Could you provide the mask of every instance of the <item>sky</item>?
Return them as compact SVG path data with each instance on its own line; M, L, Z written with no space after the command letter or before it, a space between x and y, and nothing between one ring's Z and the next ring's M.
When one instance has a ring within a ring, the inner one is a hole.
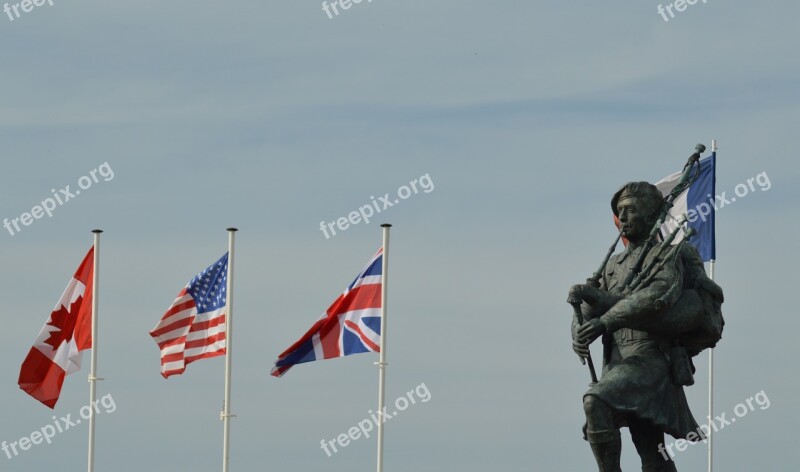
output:
M680 169L697 144L718 140L717 192L732 196L739 185L760 176L744 195L718 211L715 278L725 291L725 333L714 354L714 414L738 419L714 435L714 470L750 471L790 464L800 414L792 402L798 390L794 286L798 198L790 187L800 176L793 143L800 114L797 2L700 1L683 7L655 1L598 2L365 0L328 16L321 2L114 2L54 0L0 14L0 139L3 143L0 218L16 219L67 185L74 191L93 174L99 178L78 195L16 231L0 228L4 338L0 368L0 440L11 444L71 414L75 420L88 401L88 352L81 371L67 377L55 411L45 407L18 389L19 366L92 241L91 229L102 228L98 337L98 396L107 400L97 419L96 470L168 472L222 469L223 357L193 362L183 375L162 379L157 347L148 334L189 279L224 254L230 225L239 228L236 244L231 446L230 470L374 470L377 439L360 437L330 456L320 447L369 417L377 406L377 353L298 365L280 379L268 375L276 357L310 327L381 245L381 223L392 223L387 335L387 405L414 391L418 400L385 423L385 471L583 471L597 468L582 435L582 398L590 377L571 349L568 289L594 272L615 235L609 204L612 193L628 180L657 180ZM86 470L88 427L85 421L15 455L0 452L1 471ZM399 201L373 218L327 236L320 228L386 195ZM705 352L696 358L698 383L685 392L698 422L708 415L708 360ZM679 470L705 470L707 448L701 442L675 454ZM623 431L623 470L640 470L628 433ZM397 198L415 180L419 191ZM756 407L736 416L747 399Z

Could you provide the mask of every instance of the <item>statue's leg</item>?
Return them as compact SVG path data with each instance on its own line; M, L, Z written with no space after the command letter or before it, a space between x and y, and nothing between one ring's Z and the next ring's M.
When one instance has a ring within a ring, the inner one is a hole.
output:
M619 431L614 422L613 410L604 402L592 395L585 395L584 400L584 408L587 420L587 437L599 468L599 472L620 472L621 441Z
M641 459L643 472L677 472L675 465L670 456L664 448L664 433L650 422L637 419L631 419L629 423L629 427L633 442Z

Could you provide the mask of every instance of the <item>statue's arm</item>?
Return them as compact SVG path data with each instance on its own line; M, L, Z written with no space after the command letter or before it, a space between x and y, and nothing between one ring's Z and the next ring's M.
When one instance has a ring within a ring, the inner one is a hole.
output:
M706 278L702 260L696 248L690 244L684 244L681 250L679 259L683 272L683 289L674 305L657 316L631 320L628 327L660 335L672 336L688 332L696 328L701 321L704 313L704 307L703 302L695 286L697 278Z
M683 286L683 271L680 262L665 265L647 286L630 294L619 300L599 318L609 332L613 332L621 328L630 328L647 330L648 323L652 323L654 318L662 315L670 310L678 300L679 291L675 296L664 299L675 282L681 287ZM663 303L657 309L656 302L659 298Z
M703 303L696 289L683 289L674 305L654 316L630 318L626 327L659 335L672 336L687 332L695 328L703 315Z
M618 294L609 292L607 288L607 275L605 270L603 276L599 281L599 288L586 284L581 287L581 296L584 301L581 306L581 309L585 320L588 320L601 317L605 313L622 297ZM614 260L613 257L609 264L613 264Z

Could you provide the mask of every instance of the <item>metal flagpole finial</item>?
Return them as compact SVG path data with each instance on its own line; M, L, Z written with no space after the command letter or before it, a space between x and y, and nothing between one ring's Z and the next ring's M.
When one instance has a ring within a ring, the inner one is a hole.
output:
M381 227L387 228L392 227L392 224L386 223L382 224L381 223Z
M103 233L103 230L99 229L95 229L90 232L97 234Z
M229 227L228 229L227 227L227 231L231 232L235 232L238 231L238 228L233 227Z

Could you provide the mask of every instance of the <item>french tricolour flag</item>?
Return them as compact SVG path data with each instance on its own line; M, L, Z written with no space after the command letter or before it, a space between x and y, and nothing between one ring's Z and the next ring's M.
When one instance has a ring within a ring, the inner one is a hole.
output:
M698 232L688 240L697 248L703 261L716 260L715 247L715 212L716 204L715 179L716 151L710 157L699 161L700 167L699 175L696 181L676 198L662 228L662 232L666 237L677 225L676 221L682 214L687 214L689 227L693 228ZM655 184L662 194L667 195L677 184L681 176L681 171L664 178ZM684 238L682 230L675 239L675 244Z
M347 288L333 303L316 323L296 342L279 356L271 372L273 376L280 377L295 364L340 357L363 352L380 352L381 318L381 295L383 279L383 249L381 248L361 271Z

